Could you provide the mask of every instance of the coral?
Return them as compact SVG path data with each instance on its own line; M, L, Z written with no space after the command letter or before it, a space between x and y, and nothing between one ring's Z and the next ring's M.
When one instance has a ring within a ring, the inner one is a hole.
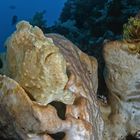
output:
M32 24L30 25L37 26L43 30L44 31L45 31L47 27L47 23L45 22L47 22L44 18L44 16L46 12L45 10L41 12L36 12L34 16L32 18L30 22Z
M108 15L111 16L116 16L117 17L121 15L121 0L111 0L109 5L108 6Z
M107 140L115 140L124 139L128 134L132 134L133 135L138 131L140 130L140 77L140 60L136 55L130 54L122 48L127 45L126 42L120 41L115 41L111 42L105 43L104 50L105 68L104 75L107 86L109 90L108 95L109 93L108 106L109 107L104 107L102 108L104 117L105 127L104 139Z
M3 131L0 130L0 135L7 138L23 139L52 140L55 133L61 132L65 133L63 138L69 140L102 140L103 138L104 123L102 119L96 96L98 84L97 71L97 62L95 58L87 55L78 49L77 47L64 37L57 34L48 34L44 35L42 31L37 27L33 27L27 22L23 21L17 24L17 30L10 36L6 42L7 47L6 60L7 72L2 72L8 76L0 76L0 101L2 101L0 105L1 112L0 119L0 126L8 128ZM63 112L63 116L59 116L60 112ZM60 103L64 105L59 105Z
M63 34L63 32L60 32L60 28L66 21L67 25L69 21L70 24L72 20L75 24L72 26L68 26L65 28L69 31L68 32L65 36L66 36L72 41L77 44L78 44L78 47L89 54L89 53L93 55L94 55L94 50L98 48L94 48L93 50L93 46L101 45L104 39L110 39L112 40L120 38L122 33L123 28L123 24L127 22L127 21L130 16L134 16L138 13L140 4L138 0L134 0L133 2L129 0L122 0L124 1L118 0L108 0L104 1L102 0L98 1L88 0L79 0L81 1L73 0L68 0L65 4L65 5L61 14L58 23L60 23L53 26L51 31L53 32L53 28L56 33L58 29L59 33ZM78 29L79 34L77 34L77 38L76 40L74 36L75 32L72 30L74 25L76 31L76 33ZM113 36L112 37L103 35L110 30L113 34ZM97 40L101 37L104 37L102 41L101 39L99 43ZM85 43L83 43L83 39L84 39L86 38ZM84 34L84 37L81 36Z
M140 19L139 18L131 17L128 21L128 23L124 24L123 35L123 39L125 39L127 41L134 41L132 42L137 41L139 41L140 39Z
M138 18L138 14L136 17L131 17L128 21L128 23L124 24L123 37L123 39L125 43L126 44L125 49L127 49L128 52L135 54L140 54L140 19Z

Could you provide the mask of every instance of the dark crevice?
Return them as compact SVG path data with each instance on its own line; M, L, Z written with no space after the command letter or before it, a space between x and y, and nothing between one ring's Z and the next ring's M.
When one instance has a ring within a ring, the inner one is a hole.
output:
M59 132L55 134L48 134L55 140L63 140L64 136L65 138L65 133L63 132Z
M30 100L35 101L37 101L35 99L28 91L24 89L26 93L30 99Z
M0 136L0 140L16 140L11 138L8 139L1 137Z
M140 140L140 138L136 138L135 136L129 135L126 137L126 140Z
M71 71L69 70L69 66L67 66L66 71L66 73L68 77L69 78L71 74Z
M49 103L56 108L58 116L63 120L65 120L66 106L64 103L57 101L52 101L54 102Z

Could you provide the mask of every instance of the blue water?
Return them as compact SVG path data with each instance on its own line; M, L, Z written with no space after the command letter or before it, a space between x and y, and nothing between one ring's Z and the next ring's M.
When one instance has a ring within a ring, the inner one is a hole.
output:
M35 12L40 11L40 12L44 10L46 11L45 18L47 21L47 25L49 26L53 25L53 24L58 18L60 14L63 7L64 3L66 0L1 0L0 3L0 52L4 51L4 43L7 37L15 30L15 26L12 25L12 18L15 14L18 18L18 21L22 20L26 20L28 21L32 18L35 13Z

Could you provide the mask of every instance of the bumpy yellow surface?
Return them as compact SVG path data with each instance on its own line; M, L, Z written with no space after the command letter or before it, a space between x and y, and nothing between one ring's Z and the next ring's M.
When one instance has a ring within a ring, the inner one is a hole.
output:
M23 21L18 24L17 25L17 30L10 36L6 42L7 50L8 75L19 83L33 99L40 103L45 105L46 104L55 100L60 101L67 104L72 104L74 99L74 95L68 90L65 90L65 86L68 80L68 78L66 72L66 62L59 50L59 48L54 45L52 39L45 37L42 31L37 27L33 27L27 22Z

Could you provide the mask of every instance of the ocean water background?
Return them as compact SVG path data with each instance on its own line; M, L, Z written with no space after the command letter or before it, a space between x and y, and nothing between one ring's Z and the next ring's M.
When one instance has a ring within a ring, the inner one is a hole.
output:
M6 39L15 29L15 25L12 25L12 18L13 16L17 16L18 17L18 21L22 20L26 20L29 21L33 16L36 12L41 12L44 10L46 11L45 18L47 21L47 25L49 26L53 25L53 24L58 18L60 14L66 0L1 0L0 3L0 40L0 52L4 51L4 43Z

